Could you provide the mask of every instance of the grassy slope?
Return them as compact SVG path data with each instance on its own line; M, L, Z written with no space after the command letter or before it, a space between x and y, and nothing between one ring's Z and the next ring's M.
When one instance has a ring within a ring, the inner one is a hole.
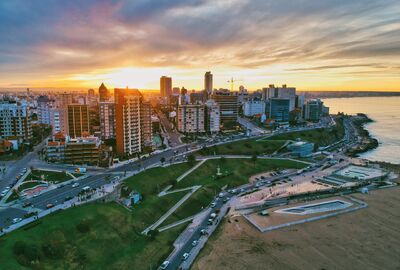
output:
M192 215L200 211L203 207L208 205L223 186L234 187L247 183L250 176L256 173L283 168L301 168L306 165L292 161L258 159L255 164L250 159L227 159L225 160L210 160L206 162L194 172L176 185L176 188L180 188L199 184L203 186L203 187L190 197L190 199L177 209L178 210L163 223L168 224L181 219ZM211 176L216 173L218 165L220 167L222 172L227 170L232 173L225 177L215 180Z
M263 141L255 139L246 140L224 144L204 149L202 149L197 153L204 156L218 154L228 155L233 154L237 155L270 154L280 148L285 142L285 140L281 141L275 140L270 141L266 140Z
M268 139L271 140L296 140L298 137L299 139L315 143L318 146L325 146L333 143L343 138L344 134L344 130L343 125L341 120L337 120L337 128L326 129L322 129L303 131L299 131L273 136Z
M153 240L140 234L143 229L155 221L179 200L186 192L170 194L161 198L155 196L158 192L158 185L161 189L190 167L186 164L180 164L165 168L154 168L132 177L126 181L127 185L143 194L144 200L130 212L115 203L100 204L96 203L81 206L48 216L40 220L42 223L28 230L21 229L0 238L0 265L6 269L24 269L18 262L16 257L13 253L13 248L16 241L21 240L29 245L38 248L41 258L37 269L149 269L150 263L155 268L171 250L173 242L186 225L161 233ZM49 259L43 255L42 245L52 240L56 238L63 255L55 259ZM80 233L75 226L84 220L89 225L90 231L86 233Z

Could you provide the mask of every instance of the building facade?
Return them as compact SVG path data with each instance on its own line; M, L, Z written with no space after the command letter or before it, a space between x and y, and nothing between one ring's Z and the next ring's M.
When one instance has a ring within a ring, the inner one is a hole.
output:
M150 104L144 102L142 94L136 89L121 89L117 88L114 90L115 98L115 108L116 130L116 150L119 155L131 155L142 152L145 145L151 144L151 109ZM150 107L150 113L148 112ZM150 129L150 135L148 134Z
M271 98L267 104L268 104L268 112L267 117L272 119L278 122L287 122L289 121L290 101L289 99L273 98Z
M205 73L204 78L204 90L206 91L207 97L207 98L211 96L213 89L213 74L209 71Z
M50 125L51 123L51 111L54 106L54 101L49 99L47 96L39 96L37 99L37 109L38 123Z
M206 107L205 118L206 127L206 131L212 133L216 133L220 132L220 107L214 100L210 99L205 103Z
M248 117L254 116L255 115L264 114L265 112L266 105L265 101L260 101L252 100L250 101L246 101L243 105L243 114Z
M29 110L27 104L23 103L11 102L0 102L0 139L16 139L19 141L26 141L31 139L32 137L31 123L29 115Z
M99 110L100 126L101 136L102 140L111 139L111 138L115 138L115 105L113 102L103 101L104 102L99 102Z
M169 97L172 93L172 78L170 77L162 76L160 79L160 95L163 97Z
M296 88L292 87L287 87L286 85L282 85L282 87L276 87L272 84L273 85L269 85L269 87L265 88L262 89L262 98L264 101L268 101L268 100L273 98L284 99L288 99L289 101L289 111L291 111L295 109L296 101Z
M238 119L238 97L234 95L233 95L228 91L216 91L211 97L220 107L220 118L221 124L234 123L236 123Z
M100 86L98 92L99 90L99 101L102 102L108 101L110 96L109 90L107 88L104 84L103 82Z
M90 134L90 130L89 111L88 105L75 104L71 104L67 106L67 115L68 131L68 135L73 138L81 137L85 135L89 135Z
M187 104L178 106L177 119L177 123L178 131L184 133L205 133L205 106L201 104Z

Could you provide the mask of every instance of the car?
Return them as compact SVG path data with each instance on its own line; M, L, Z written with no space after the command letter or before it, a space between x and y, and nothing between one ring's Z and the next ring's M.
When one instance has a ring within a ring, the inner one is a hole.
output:
M192 243L193 248L195 246L197 246L198 242L197 240L194 240Z
M66 196L64 200L65 202L73 199L73 197L71 196Z
M224 204L225 203L229 201L229 197L225 197L223 200Z
M82 188L82 191L86 191L85 192L90 190L90 187L88 186L86 186Z
M13 224L15 224L23 220L21 219L23 218L14 218L12 221Z
M213 201L210 205L211 208L214 208L216 205L215 201L214 203Z
M32 205L32 202L25 202L23 205L24 208L28 207Z
M206 235L207 234L207 230L205 229L203 229L200 231L201 235Z
M218 197L219 196L221 199L224 195L224 194L223 192L219 193Z
M164 269L162 270L167 269L168 265L169 267L170 262L168 261L164 261L160 267L160 269Z
M46 208L49 209L53 207L54 207L54 205L50 203L46 205Z
M184 253L182 257L182 260L186 260L189 256L189 253Z
M72 186L73 188L78 187L79 187L79 183L73 183Z

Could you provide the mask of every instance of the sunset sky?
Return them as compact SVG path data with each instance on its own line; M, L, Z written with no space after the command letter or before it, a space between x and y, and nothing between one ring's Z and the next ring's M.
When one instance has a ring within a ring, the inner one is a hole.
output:
M270 84L287 84L302 90L400 90L400 0L394 0L243 0L141 0L123 1L101 0L13 0L0 2L0 87L80 87L84 88L97 87L104 81L108 87L124 87L158 89L160 75L173 76L173 85L193 89L202 89L204 72L210 69L214 75L214 87L229 87L227 80L232 77L239 80L235 86L243 85L251 91Z

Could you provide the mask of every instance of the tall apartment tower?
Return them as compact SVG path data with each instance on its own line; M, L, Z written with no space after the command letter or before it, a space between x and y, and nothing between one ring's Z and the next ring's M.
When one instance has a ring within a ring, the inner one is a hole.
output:
M185 133L201 133L205 132L205 106L201 104L188 104L184 105L178 105L177 121L178 131Z
M269 87L261 89L263 90L262 96L263 100L267 101L270 99L276 98L283 99L289 99L289 111L291 111L295 109L296 101L296 88L292 87L287 87L286 85L282 85L282 87L276 87L272 84L273 85L269 85Z
M213 86L213 76L211 72L209 71L205 73L204 78L204 89L206 92L208 97L212 94Z
M51 123L51 118L50 116L54 101L49 99L47 96L39 96L37 99L37 108L38 122L42 124L46 124L50 125Z
M160 79L160 95L163 97L169 97L172 93L172 78L170 77L162 76Z
M101 139L104 140L112 138L115 138L115 103L107 101L102 101L104 102L99 102L99 107L100 125Z
M67 107L67 113L68 133L70 137L74 138L81 137L86 134L89 135L90 133L89 110L88 105L76 104L69 104Z
M99 98L100 102L107 101L108 101L108 100L110 96L109 91L106 86L105 86L103 82L99 88Z
M151 145L152 134L151 136L151 108L149 103L144 102L142 94L136 89L120 89L116 88L114 91L115 99L116 138L116 150L119 155L130 155L142 152L144 147L144 146Z
M31 124L29 116L29 112L27 104L22 103L0 102L0 139L9 139L28 140L32 138Z
M220 107L214 100L210 99L205 103L206 107L205 118L206 131L212 133L218 133L220 130Z
M228 91L216 91L211 97L220 107L220 118L221 124L229 124L236 123L238 119L238 96L234 95L233 95Z

